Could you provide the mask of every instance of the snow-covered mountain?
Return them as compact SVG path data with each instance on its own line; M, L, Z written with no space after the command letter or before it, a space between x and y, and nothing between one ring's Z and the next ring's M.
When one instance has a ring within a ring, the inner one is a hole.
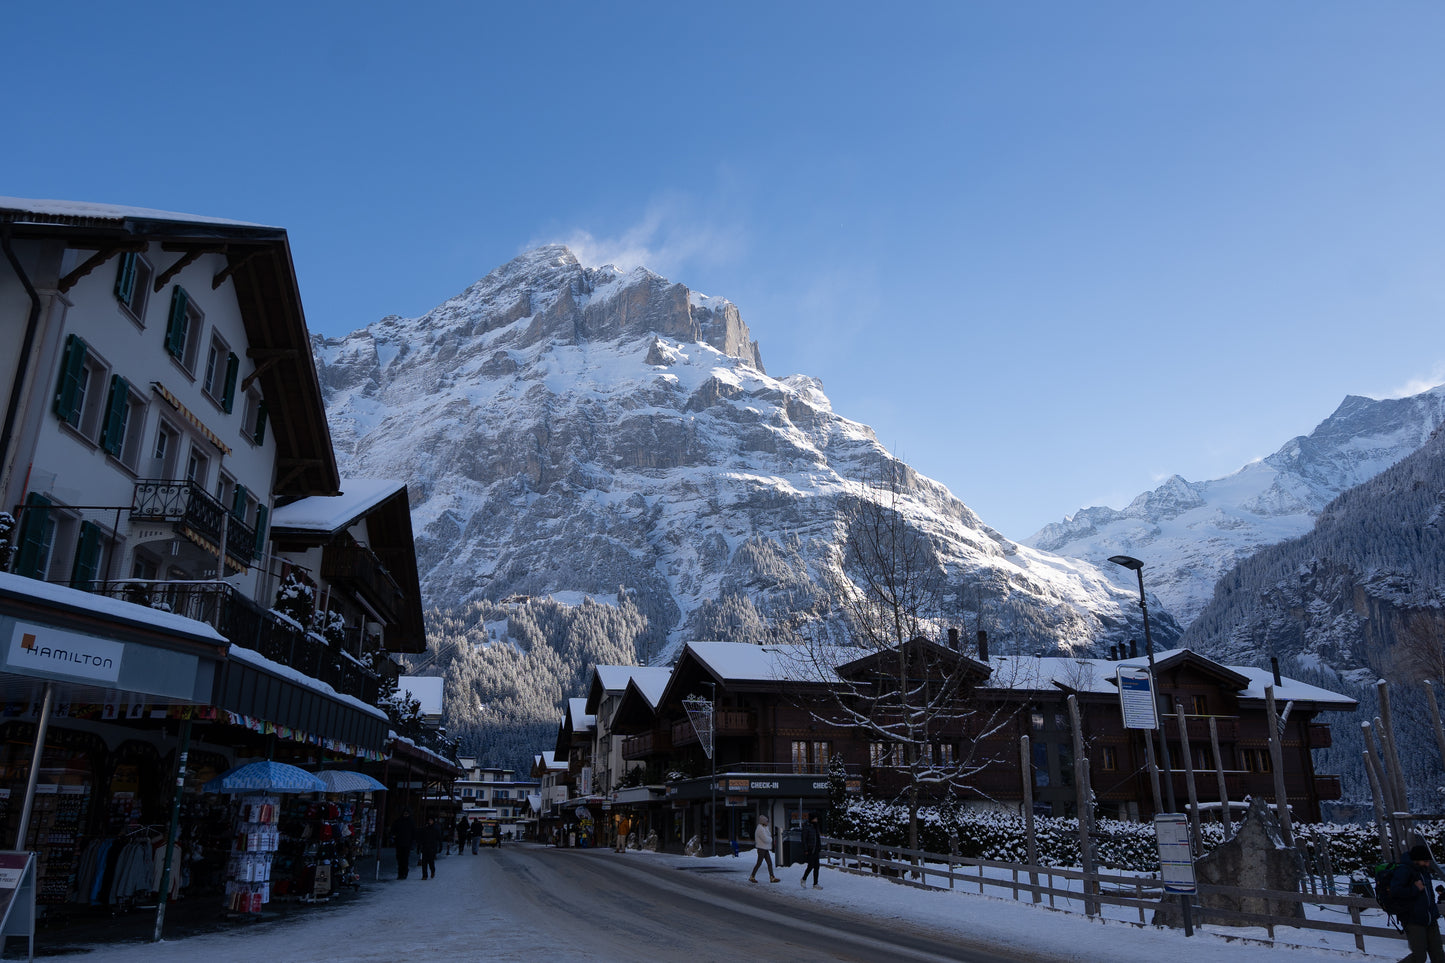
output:
M1104 507L1086 508L1060 522L1046 526L1024 542L1034 548L1104 564L1110 555L1127 554L1145 560L1147 585L1183 626L1193 621L1213 597L1216 580L1238 562L1264 547L1309 533L1324 506L1341 493L1376 476L1418 449L1445 420L1445 389L1445 384L1409 398L1381 400L1350 396L1309 435L1294 438L1275 453L1224 478L1193 483L1175 475L1158 488L1138 496L1122 511Z
M314 348L338 455L346 475L403 478L409 483L424 594L429 605L451 610L473 600L579 593L614 600L621 590L649 618L650 656L662 658L683 639L714 636L741 617L801 624L819 611L815 577L836 564L844 501L873 497L866 482L894 470L907 480L901 508L910 525L930 535L951 578L960 619L990 630L1001 646L1032 650L1105 644L1137 634L1138 607L1128 583L1084 560L1059 557L1011 542L986 525L942 485L908 470L881 445L867 426L834 413L819 381L805 376L771 377L734 304L702 295L643 270L585 269L565 247L548 246L523 254L420 318L389 317L340 339L317 340ZM1161 641L1179 634L1167 616L1153 626Z

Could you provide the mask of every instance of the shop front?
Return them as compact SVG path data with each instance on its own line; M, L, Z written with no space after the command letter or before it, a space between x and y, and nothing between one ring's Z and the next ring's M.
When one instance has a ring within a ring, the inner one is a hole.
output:
M750 848L759 815L767 815L774 830L774 844L780 865L786 865L793 860L788 843L799 833L810 812L826 813L829 802L829 782L826 774L763 774L743 772L683 780L667 784L666 839L669 846L681 846L696 835L706 855L731 853Z

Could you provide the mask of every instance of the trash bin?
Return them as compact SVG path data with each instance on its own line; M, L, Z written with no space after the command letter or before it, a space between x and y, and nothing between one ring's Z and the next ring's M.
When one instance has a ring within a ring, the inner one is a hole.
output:
M801 830L792 830L783 834L778 864L781 867L790 866L794 863L801 860L802 852Z

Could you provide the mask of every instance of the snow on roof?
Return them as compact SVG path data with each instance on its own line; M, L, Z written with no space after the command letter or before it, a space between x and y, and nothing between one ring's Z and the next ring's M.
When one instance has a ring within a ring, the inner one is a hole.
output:
M187 636L213 644L226 644L228 640L207 623L146 606L9 573L0 572L0 590L83 611L87 613Z
M281 529L326 532L340 531L407 486L400 480L345 478L341 481L342 493L334 496L311 496L275 509L271 516L271 530Z
M602 686L605 691L619 691L624 690L633 673L638 667L634 666L614 665L600 665L594 665L594 670Z
M568 698L568 721L573 732L582 732L595 727L595 716L585 711L587 700L583 698Z
M230 659L246 663L346 704L378 719L387 719L386 714L379 709L352 696L338 692L328 684L305 674L295 669L270 660L260 653L231 643L228 654Z
M30 199L0 196L0 210L22 212L42 216L121 220L134 219L235 226L240 227L270 227L265 225L242 221L143 208L87 202L46 199Z
M568 768L568 763L564 760L559 761L554 750L546 750L537 754L534 762L539 762L549 770L564 770Z
M660 702L672 673L671 669L667 667L660 667L656 668L646 667L634 670L631 680L636 686L651 708L655 710Z
M741 682L818 681L821 675L836 679L830 668L819 665L817 649L804 644L756 645L749 643L719 642L689 642L686 646L698 660L724 681ZM825 650L834 667L869 654L866 650L841 646Z
M443 714L444 678L434 676L400 676L398 680L398 693L408 693L420 703L420 712L423 716Z
M1337 706L1343 709L1353 709L1358 703L1352 698L1281 675L1281 684L1275 687L1275 698L1281 702L1290 701L1312 702ZM1227 669L1250 680L1245 688L1238 690L1238 697L1246 699L1265 699L1265 687L1273 684L1273 670L1249 666L1235 665L1224 665ZM1155 653L1154 659L1157 664L1187 653L1205 661L1215 661L1188 648L1178 648ZM1123 660L1116 664L1136 668L1143 668L1148 666L1147 655Z
M1113 682L1118 664L1105 659L1087 659L1062 657L1008 656L995 656L988 663L993 672L983 686L992 689L1045 690L1063 687L1077 692L1117 694L1118 690Z

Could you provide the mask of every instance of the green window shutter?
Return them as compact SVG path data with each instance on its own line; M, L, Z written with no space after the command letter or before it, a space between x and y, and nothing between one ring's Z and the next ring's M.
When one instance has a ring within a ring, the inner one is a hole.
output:
M130 305L134 293L134 288L136 277L136 263L137 253L129 252L122 255L120 262L115 288L115 296L122 304Z
M254 546L254 554L259 557L264 554L266 535L266 528L270 510L263 504L258 506L256 524L256 536Z
M54 409L59 419L78 427L80 413L79 408L81 389L85 375L85 363L87 359L87 345L79 336L72 334L67 337L55 398Z
M188 296L182 287L178 285L173 290L172 303L168 323L165 343L166 349L171 355L179 360L183 360L182 356L185 346L188 315Z
M236 384L239 366L239 357L233 352L227 357L225 383L223 394L223 408L226 414L232 413L234 405Z
M257 444L261 444L264 440L268 414L266 403L263 399L258 406L257 416L253 439Z
M111 379L110 392L101 437L101 447L112 456L119 457L124 441L129 399L129 383L120 375L113 375Z
M52 524L49 511L51 500L35 492L30 492L25 500L26 509L23 514L13 569L14 573L25 577L38 578L42 576L41 566L45 562Z
M232 516L239 520L244 522L247 499L247 490L243 485L237 484L234 491L231 512Z
M92 522L81 522L79 539L70 583L71 587L86 590L92 588L98 577L102 545L102 530Z

